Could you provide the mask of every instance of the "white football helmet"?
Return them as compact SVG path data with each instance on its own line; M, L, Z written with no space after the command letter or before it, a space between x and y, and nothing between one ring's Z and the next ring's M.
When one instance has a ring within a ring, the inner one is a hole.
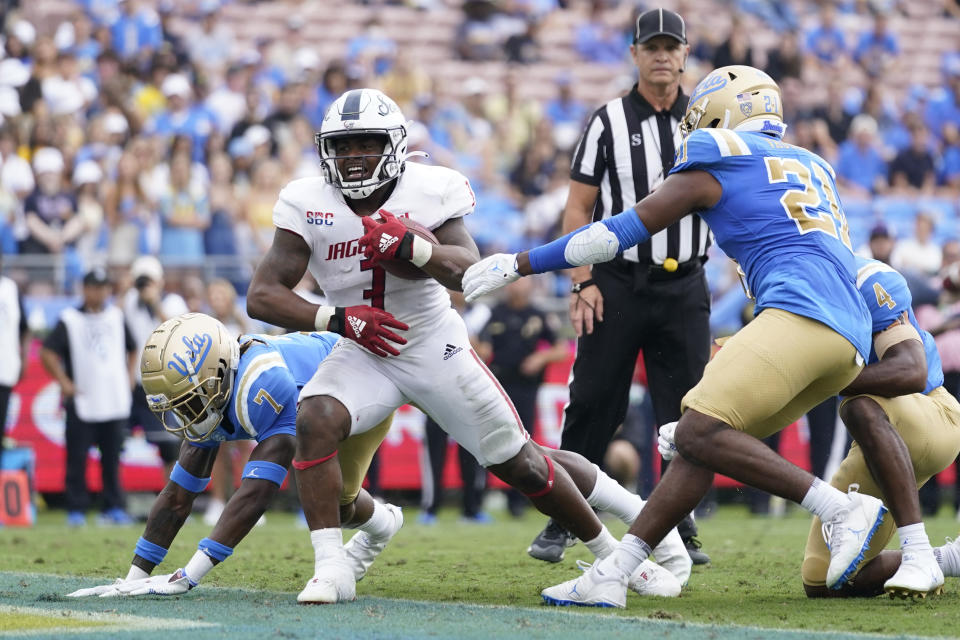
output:
M327 181L340 189L345 197L356 199L368 197L379 187L396 178L403 172L407 153L407 122L396 103L378 89L363 88L348 91L339 97L327 110L319 132L314 137L321 160L322 173ZM370 179L349 181L340 173L337 162L334 140L339 137L348 137L358 135L376 135L384 137L384 148L379 155L380 160Z
M209 439L221 421L230 397L240 358L239 344L220 321L201 313L188 313L167 320L153 332L145 345L141 360L142 382L149 408L158 416L167 430L191 442L200 442Z
M686 113L680 125L681 131L684 136L699 128L720 128L744 131L760 131L781 138L787 129L783 119L782 94L776 82L766 73L753 67L742 65L733 65L716 69L699 82L691 94Z

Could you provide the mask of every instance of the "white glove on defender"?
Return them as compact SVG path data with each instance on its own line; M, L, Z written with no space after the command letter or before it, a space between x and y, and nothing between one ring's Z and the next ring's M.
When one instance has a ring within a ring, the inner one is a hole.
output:
M197 585L186 574L182 567L174 573L160 576L154 576L134 584L120 586L121 595L128 596L151 595L177 595L185 593Z
M79 589L66 595L66 597L78 598L94 596L100 596L103 594L113 591L117 591L119 586L127 582L121 578L117 578L115 581L109 584L96 586L95 587Z
M516 270L516 254L501 254L492 255L479 261L467 269L462 279L462 284L466 302L472 302L482 296L492 292L515 281L521 277Z
M658 446L658 450L663 459L667 461L671 460L676 456L678 452L674 442L674 438L677 422L673 422L662 425L659 429Z

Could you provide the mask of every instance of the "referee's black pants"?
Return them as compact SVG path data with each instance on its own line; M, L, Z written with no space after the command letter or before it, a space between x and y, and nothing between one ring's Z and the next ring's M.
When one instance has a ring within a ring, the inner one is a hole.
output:
M639 351L643 351L648 382L657 425L679 420L681 399L701 378L710 354L710 297L704 271L699 261L683 264L674 275L619 259L594 266L592 276L603 295L604 321L594 325L594 331L579 338L570 384L570 401L565 411L561 448L582 454L593 463L600 465L614 433L625 418L633 373Z

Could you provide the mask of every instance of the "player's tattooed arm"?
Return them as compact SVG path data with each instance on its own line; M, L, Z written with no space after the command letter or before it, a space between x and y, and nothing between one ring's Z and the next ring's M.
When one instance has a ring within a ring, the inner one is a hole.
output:
M434 246L430 260L421 268L446 287L453 290L462 291L462 277L468 267L480 260L480 254L475 242L467 230L462 218L452 218L445 222L433 231L439 242L439 246Z
M173 480L169 481L153 503L142 538L167 550L190 514L194 500L199 493L190 491ZM178 464L187 473L196 478L209 478L219 448L203 448L184 443L181 447ZM150 573L157 564L135 553L132 564Z
M315 322L318 306L308 302L292 291L307 270L311 252L310 248L301 236L283 229L276 229L272 245L256 269L247 293L247 311L250 317L264 321L279 327L301 331L315 331Z

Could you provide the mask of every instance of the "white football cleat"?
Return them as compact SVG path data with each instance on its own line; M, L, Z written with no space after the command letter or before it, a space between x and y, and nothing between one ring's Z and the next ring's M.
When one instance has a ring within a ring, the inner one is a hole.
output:
M352 601L356 599L356 580L351 566L345 559L337 558L328 560L317 569L315 574L298 596L297 603L312 604L334 604L340 602Z
M541 595L546 605L561 606L581 606L626 608L627 579L618 575L608 575L603 573L598 569L599 561L590 566L578 560L578 566L585 571L579 577L542 590Z
M678 530L674 527L653 551L657 564L666 569L678 580L681 586L685 586L691 574L693 563Z
M356 581L360 581L364 576L376 558L384 549L393 536L399 531L403 524L403 515L401 509L391 504L382 505L390 512L394 519L394 526L386 537L382 539L376 539L363 531L358 531L344 546L346 558L353 571Z
M848 490L849 503L831 522L822 524L822 532L831 556L826 578L826 587L839 590L850 578L863 558L874 533L880 525L887 510L880 499L857 492L859 485L851 484Z
M664 567L654 563L648 559L643 561L630 577L627 583L630 589L642 596L679 597L682 587L681 583L673 573Z
M884 590L892 598L896 597L907 598L918 597L922 599L929 595L939 595L943 592L944 575L932 551L922 553L903 553L901 563L896 573L884 583Z

